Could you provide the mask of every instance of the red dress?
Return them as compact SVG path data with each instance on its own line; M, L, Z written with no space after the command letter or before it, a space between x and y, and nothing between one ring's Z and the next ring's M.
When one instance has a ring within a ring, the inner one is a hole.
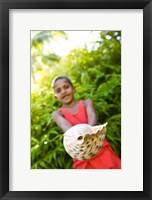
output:
M101 149L95 156L88 160L81 160L73 159L74 163L73 164L73 168L76 169L120 169L121 167L121 161L119 157L115 154L110 145L109 143L105 138L103 145ZM79 107L78 112L75 114L73 114L68 111L64 108L60 108L60 109L63 114L65 119L73 126L77 124L86 123L87 125L88 121L85 106L83 102L84 101L79 101L78 105Z

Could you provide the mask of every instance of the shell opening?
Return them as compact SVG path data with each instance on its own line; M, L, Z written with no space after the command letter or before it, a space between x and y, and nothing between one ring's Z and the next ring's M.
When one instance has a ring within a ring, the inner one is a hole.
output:
M76 139L78 140L82 140L83 138L84 137L80 136Z
M84 137L83 136L79 136L77 139L77 144L80 145L84 142Z

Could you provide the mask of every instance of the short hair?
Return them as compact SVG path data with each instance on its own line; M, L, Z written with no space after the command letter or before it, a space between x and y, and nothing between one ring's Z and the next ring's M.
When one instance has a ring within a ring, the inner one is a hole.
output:
M54 78L52 82L52 88L54 88L54 85L57 80L64 79L70 84L73 86L72 82L71 81L68 77L64 76L58 76Z

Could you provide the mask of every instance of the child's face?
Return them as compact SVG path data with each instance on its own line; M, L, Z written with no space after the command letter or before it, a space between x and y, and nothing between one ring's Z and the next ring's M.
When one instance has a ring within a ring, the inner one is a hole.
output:
M75 88L65 79L60 79L56 81L54 85L54 95L58 101L59 101L64 104L70 104L74 99Z

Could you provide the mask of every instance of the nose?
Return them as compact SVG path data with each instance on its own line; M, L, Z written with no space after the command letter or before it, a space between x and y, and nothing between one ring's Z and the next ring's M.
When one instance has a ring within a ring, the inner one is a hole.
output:
M63 88L62 87L61 94L64 94L65 93L65 89Z

